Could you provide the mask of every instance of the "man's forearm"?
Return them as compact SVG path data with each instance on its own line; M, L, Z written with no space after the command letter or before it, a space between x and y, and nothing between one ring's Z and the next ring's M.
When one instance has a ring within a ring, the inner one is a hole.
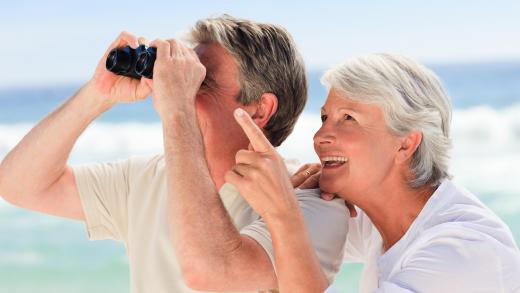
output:
M21 141L3 160L0 166L0 193L3 197L12 202L23 202L23 196L34 194L50 186L64 171L71 150L78 137L91 122L111 106L101 102L100 97L96 97L95 92L85 85L73 96L34 127Z
M201 134L197 124L195 109L189 108L172 115L168 121L163 121L164 139L168 186L168 205L170 225L172 232L172 239L178 257L184 272L199 270L203 267L211 267L215 272L225 268L226 257L241 245L240 235L234 226L226 211L211 177L205 157L203 142Z

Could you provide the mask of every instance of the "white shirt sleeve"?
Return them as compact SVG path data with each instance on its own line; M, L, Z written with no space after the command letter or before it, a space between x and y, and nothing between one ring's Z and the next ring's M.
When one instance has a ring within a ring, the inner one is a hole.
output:
M87 229L90 240L111 239L118 240L122 240L124 231L126 230L124 220L126 217L126 203L128 191L129 160L106 163L100 163L75 166L72 168L74 173L86 221Z
M122 241L126 241L128 228L128 198L130 186L132 179L132 170L142 170L151 160L160 156L151 157L141 156L131 157L131 159L105 163L86 164L72 167L86 220L87 229L90 240L112 239Z
M305 221L308 234L321 266L329 282L332 282L340 268L342 261L347 229L348 212L345 206L344 201L340 199L336 199L332 201L325 201L320 198L319 190L315 189L309 189L307 190L297 190L296 193ZM241 234L246 235L254 239L264 248L274 265L274 254L271 236L263 220L259 219L240 230Z

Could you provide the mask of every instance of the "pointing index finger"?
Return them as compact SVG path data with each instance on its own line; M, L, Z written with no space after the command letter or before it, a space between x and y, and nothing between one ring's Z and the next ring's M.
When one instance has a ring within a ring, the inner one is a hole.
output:
M234 113L235 118L249 139L251 145L255 151L260 152L266 152L272 149L272 146L269 141L247 113L241 108L236 108Z

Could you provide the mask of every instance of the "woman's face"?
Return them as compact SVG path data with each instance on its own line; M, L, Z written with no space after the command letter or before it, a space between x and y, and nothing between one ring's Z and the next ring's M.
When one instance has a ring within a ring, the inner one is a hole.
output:
M320 188L325 192L332 193L354 202L359 202L366 193L380 186L392 178L396 172L395 156L400 148L400 139L389 132L385 122L382 110L378 106L355 102L332 88L321 111L322 126L314 136L314 148L321 161L323 167L320 182Z

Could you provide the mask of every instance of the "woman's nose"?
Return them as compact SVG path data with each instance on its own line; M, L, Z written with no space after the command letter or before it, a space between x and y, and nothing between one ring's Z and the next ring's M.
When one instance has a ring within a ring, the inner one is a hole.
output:
M315 134L313 139L315 145L322 145L334 143L335 137L328 124L329 123L324 123L320 128Z

